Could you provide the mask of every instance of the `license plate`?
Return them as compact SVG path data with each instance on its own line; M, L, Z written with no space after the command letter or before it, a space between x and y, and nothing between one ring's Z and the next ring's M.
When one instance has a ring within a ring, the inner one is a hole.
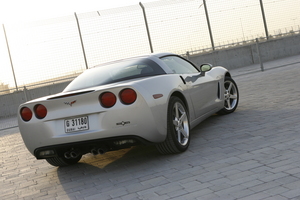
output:
M64 124L65 128L65 132L67 133L81 131L90 129L89 128L89 123L88 116L84 116L82 117L75 118L69 119L65 119Z

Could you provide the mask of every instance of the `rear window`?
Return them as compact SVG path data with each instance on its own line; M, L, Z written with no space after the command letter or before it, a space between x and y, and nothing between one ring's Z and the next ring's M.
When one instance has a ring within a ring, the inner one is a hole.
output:
M157 63L149 59L145 58L135 59L125 60L107 64L97 66L93 68L87 70L76 78L65 88L64 92L77 90L97 86L103 85L111 83L143 77L150 76L160 75L165 73Z

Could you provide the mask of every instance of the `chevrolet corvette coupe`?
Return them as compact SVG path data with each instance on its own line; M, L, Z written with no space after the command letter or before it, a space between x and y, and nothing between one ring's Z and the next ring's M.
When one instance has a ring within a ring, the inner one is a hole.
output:
M227 69L219 66L213 67L209 64L203 64L198 67L189 61L175 54L167 53L157 53L111 62L96 66L85 71L71 82L61 93L33 100L20 105L18 112L18 124L24 142L29 151L38 159L46 159L48 163L54 166L65 166L78 163L83 154L91 153L96 155L141 144L150 144L155 145L158 151L163 154L179 153L186 151L190 143L190 130L202 121L213 114L228 114L234 112L237 107L239 99L238 87Z

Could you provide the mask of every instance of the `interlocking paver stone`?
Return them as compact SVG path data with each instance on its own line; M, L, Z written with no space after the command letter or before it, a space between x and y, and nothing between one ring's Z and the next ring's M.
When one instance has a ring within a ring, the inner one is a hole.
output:
M192 140L189 149L184 153L176 155L160 155L155 148L150 146L127 149L96 156L89 154L85 155L78 165L62 168L51 167L47 162L35 159L25 148L17 127L0 131L0 163L1 167L0 182L0 199L10 200L23 199L45 200L70 199L100 200L111 199L119 200L136 199L152 199L159 200L163 199L238 200L275 200L300 199L300 122L300 55L265 63L265 72L259 72L259 65L236 69L231 72L238 85L240 93L240 99L239 106L235 113L225 116L213 115L191 131ZM278 67L277 63L284 63L285 67Z

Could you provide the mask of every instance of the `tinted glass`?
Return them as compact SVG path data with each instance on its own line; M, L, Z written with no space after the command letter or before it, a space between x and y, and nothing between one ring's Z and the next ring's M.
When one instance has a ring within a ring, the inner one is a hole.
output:
M192 64L185 60L179 57L175 56L167 56L160 59L175 73L178 74L186 74L197 73L199 72Z
M64 92L82 89L91 87L98 86L130 79L138 78L148 76L152 76L156 75L165 74L165 73L158 64L151 60L146 58L142 58L138 59L125 60L121 61L98 66L87 70L76 78L65 88Z

